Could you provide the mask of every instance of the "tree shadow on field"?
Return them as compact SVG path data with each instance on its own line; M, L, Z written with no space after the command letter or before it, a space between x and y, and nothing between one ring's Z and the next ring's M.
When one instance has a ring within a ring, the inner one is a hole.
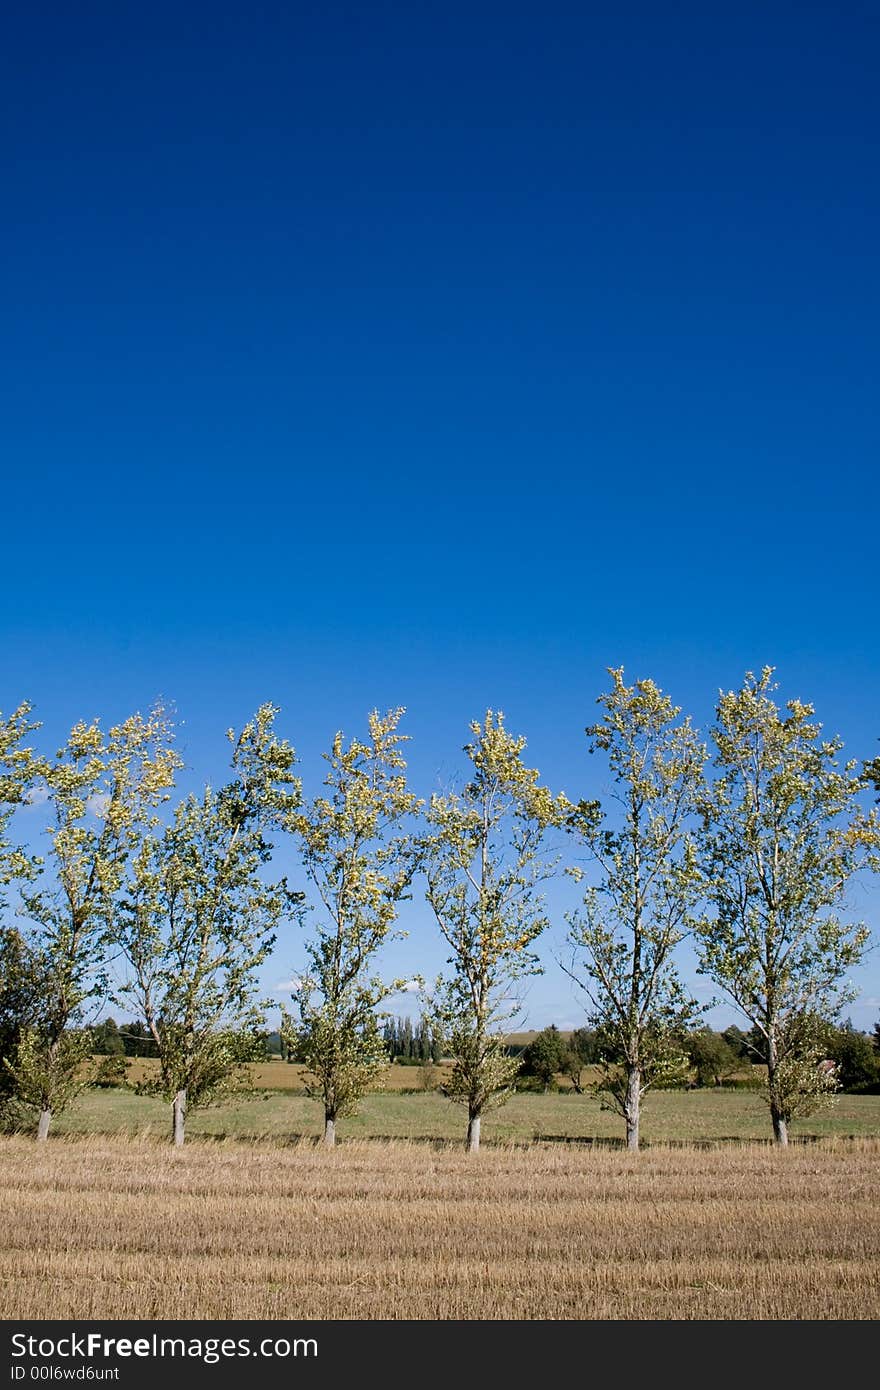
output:
M210 1144L222 1144L237 1143L249 1145L262 1144L280 1148L296 1147L301 1144L310 1144L317 1145L322 1141L314 1133L250 1131L242 1129L201 1131L194 1128L187 1133L187 1141L192 1140L199 1143Z
M775 1141L769 1136L745 1136L741 1135L717 1135L710 1138L679 1138L641 1139L640 1149L663 1148L709 1150L730 1145L762 1145L775 1147ZM626 1150L626 1145L624 1137L576 1136L543 1134L525 1143L550 1143L613 1150ZM789 1146L808 1145L820 1142L823 1135L789 1135Z
M263 1144L275 1148L285 1149L301 1147L324 1148L323 1136L312 1132L289 1132L281 1133L237 1130L202 1132L193 1130L190 1137L196 1142L223 1144L236 1143L256 1145ZM438 1151L461 1145L459 1139L422 1136L370 1134L338 1134L334 1148L340 1149L354 1143L371 1143L391 1145L407 1144L424 1146ZM487 1147L492 1146L492 1141L485 1141Z
M285 1149L305 1146L320 1149L324 1147L322 1136L306 1132L270 1133L255 1131L229 1130L230 1131L192 1132L191 1138L199 1143L214 1144L263 1144L273 1148ZM484 1137L480 1146L485 1149L533 1148L542 1144L566 1145L570 1147L625 1152L626 1146L624 1137L594 1136L574 1136L562 1134L542 1134L534 1136ZM679 1138L641 1139L640 1149L644 1151L652 1148L706 1150L739 1145L776 1147L771 1137L730 1134L704 1138ZM338 1135L336 1147L343 1148L350 1144L363 1142L390 1145L406 1144L439 1152L464 1148L464 1137L411 1136L373 1133L366 1134ZM830 1136L807 1134L789 1136L790 1147L815 1145ZM835 1139L857 1139L858 1135L835 1135Z

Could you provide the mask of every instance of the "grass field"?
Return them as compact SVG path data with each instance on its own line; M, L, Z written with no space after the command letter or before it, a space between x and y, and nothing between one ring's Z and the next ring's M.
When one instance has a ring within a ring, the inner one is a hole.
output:
M178 1152L154 1139L60 1138L39 1148L25 1137L0 1140L0 1196L5 1221L0 1264L0 1314L5 1319L163 1318L670 1319L858 1319L880 1317L879 1140L830 1140L780 1151L764 1145L651 1148L639 1155L563 1144L494 1145L471 1157L457 1145L351 1140L330 1153L308 1140L293 1146L197 1142Z
M748 1090L709 1090L652 1092L645 1098L642 1131L643 1143L684 1143L767 1139L771 1135L767 1108L759 1095ZM612 1142L623 1138L622 1120L601 1108L593 1097L564 1093L517 1093L501 1108L489 1112L483 1122L483 1143L526 1141ZM188 1136L295 1142L321 1134L322 1114L319 1103L289 1089L241 1096L224 1104L190 1114ZM366 1096L357 1116L339 1121L339 1139L353 1138L462 1140L465 1128L465 1111L436 1093L405 1094L391 1089ZM88 1090L52 1124L54 1135L118 1134L133 1137L164 1137L170 1126L170 1107L158 1099L120 1090ZM839 1096L831 1108L792 1125L792 1137L854 1136L880 1138L880 1096ZM296 1069L278 1064L285 1076ZM417 1069L399 1068L401 1072L417 1073Z

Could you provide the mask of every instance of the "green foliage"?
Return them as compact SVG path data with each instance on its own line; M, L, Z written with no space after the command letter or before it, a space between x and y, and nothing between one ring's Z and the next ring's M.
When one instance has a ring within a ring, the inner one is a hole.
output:
M56 1113L74 1097L86 1074L78 1061L84 1035L79 1030L85 1004L103 997L108 989L104 965L114 911L128 861L150 826L156 823L156 808L166 799L180 760L171 747L171 729L161 709L155 709L146 719L137 713L103 733L97 722L77 724L53 759L37 759L36 767L51 819L45 865L41 864L36 886L21 889L24 911L36 925L35 955L45 982L38 1015L27 1038L21 1042L11 1069L21 1099L48 1114Z
M432 1056L428 1055L419 1063L420 1085L422 1090L428 1092L436 1090L440 1079L440 1072Z
M569 973L584 990L606 1044L601 1091L626 1121L631 1144L637 1143L639 1102L650 1085L667 1085L682 1074L682 1038L699 1011L679 982L672 953L688 929L699 891L699 871L689 825L702 782L705 751L688 719L675 723L680 712L650 679L626 686L620 669L610 671L613 687L597 701L604 709L603 719L586 729L590 750L606 753L622 815L616 828L608 828L600 803L583 801L571 809L567 825L586 848L598 873L598 883L585 887L583 911L568 915L573 960ZM579 883L586 879L582 868L568 870Z
M137 1020L122 1023L119 1033L127 1057L154 1058L158 1056L158 1051L155 1040L145 1022Z
M92 1052L98 1055L124 1055L126 1051L124 1041L120 1033L118 1026L113 1018L109 1018L91 1028L92 1043Z
M742 1063L753 1063L760 1058L756 1051L759 1035L753 1030L748 1034L735 1025L730 1025L720 1035L724 1041Z
M2 890L13 882L32 880L39 866L39 860L27 854L9 838L10 821L16 809L26 804L39 771L39 761L30 747L24 745L24 739L40 725L31 719L32 706L24 701L11 715L4 717L0 712L0 909L6 905Z
M409 1017L387 1019L383 1029L383 1037L390 1059L395 1062L405 1064L420 1064L426 1061L440 1062L443 1051L443 1040L438 1028L436 1020L424 1014L414 1025Z
M14 1095L15 1086L13 1075L6 1063L16 1056L23 1031L34 1027L40 1016L47 983L39 956L20 933L12 928L0 927L0 1103Z
M520 1057L521 1075L535 1077L544 1090L550 1090L555 1081L556 1074L563 1070L566 1053L566 1046L556 1026L551 1025L539 1033L526 1047Z
M599 1034L595 1029L582 1028L573 1031L564 1049L561 1069L571 1082L576 1094L583 1094L585 1089L584 1080L585 1069L598 1065L601 1057Z
M720 1086L730 1079L742 1065L741 1053L723 1035L706 1027L693 1032L687 1040L687 1051L690 1064L696 1071L696 1081L699 1086Z
M407 788L402 747L407 737L397 731L404 710L395 708L381 717L376 710L370 714L368 741L352 740L347 746L338 732L325 759L330 765L324 784L330 795L319 796L287 821L298 840L304 866L322 913L305 948L308 962L293 993L293 1015L285 1017L283 1031L288 1049L307 1065L306 1089L323 1100L328 1141L333 1139L335 1118L353 1113L360 1098L389 1063L377 1011L386 998L404 987L404 980L387 981L368 973L382 945L405 934L393 930L401 901L406 898L417 866L416 844L406 825L422 804Z
M128 1062L124 1053L109 1053L101 1057L98 1064L91 1084L100 1088L113 1088L125 1086L127 1082Z
M689 1058L686 1045L687 1031L674 1029L665 1018L658 1025L645 1027L641 1041L642 1062L636 1071L623 1050L619 1030L599 1027L597 1031L599 1079L589 1087L604 1108L626 1119L628 1135L631 1126L638 1130L640 1115L640 1100L647 1090L679 1089L687 1085L689 1077ZM637 1076L638 1092L634 1107L634 1070Z
M710 976L745 1014L761 1037L768 1070L767 1096L777 1138L784 1143L786 1118L818 1103L827 1092L827 1073L817 1074L816 1016L833 1017L852 994L845 975L860 960L868 939L868 928L838 916L847 886L862 866L879 864L880 826L876 812L864 813L857 800L865 785L853 762L839 763L840 739L824 740L812 706L791 699L782 712L773 700L772 668L764 668L759 678L748 672L741 690L720 695L714 732L716 779L702 796L701 851L712 910L697 923L702 972Z
M348 989L349 1009L340 1008L338 999L321 999L300 993L295 998L299 1022L297 1027L287 1020L288 1029L293 1033L299 1058L308 1069L305 1079L306 1093L322 1099L326 1121L355 1114L358 1101L387 1067L389 1060L377 1019L372 1011L375 996L380 990L380 983L371 981L364 990Z
M825 1056L835 1064L836 1078L841 1090L848 1092L870 1092L880 1087L880 1057L870 1037L854 1028L848 1021L844 1026L828 1029L825 1044Z
M257 1028L213 1026L192 1029L160 1023L161 1042L159 1048L160 1072L156 1078L148 1076L136 1084L136 1090L143 1095L161 1095L167 1102L179 1094L185 1097L185 1112L219 1103L233 1096L251 1091L253 1087L248 1064L264 1060L261 1036ZM247 1016L254 1022L260 1017L255 1008Z
M807 1117L828 1106L839 1088L836 1070L827 1064L828 1029L826 1023L817 1014L807 1012L790 1015L779 1025L776 1036L776 1053L773 1065L768 1064L767 1079L762 1094L773 1115L779 1117L786 1126L794 1119Z
M22 1029L12 1057L4 1063L13 1083L13 1097L31 1112L61 1113L94 1078L94 1068L91 1064L91 1033L89 1029L67 1028L58 1035L39 1025Z
M244 1083L242 1064L261 1048L262 1005L257 999L256 973L269 955L280 919L299 907L300 895L289 892L285 880L266 884L261 874L272 853L263 828L273 819L292 814L299 800L299 782L291 773L296 757L291 747L273 733L274 707L264 704L237 740L231 731L233 780L216 793L208 787L201 797L190 795L177 806L172 824L160 835L145 836L130 872L113 937L131 967L131 978L117 991L120 1000L133 1000L145 1020L160 1060L160 1076L155 1085L168 1100L184 1092L187 1110L211 1102L226 1088Z
M429 829L424 845L428 900L450 952L448 976L438 979L430 1005L455 1064L445 1094L467 1105L470 1120L478 1119L487 1107L501 1103L510 1092L519 1064L505 1050L506 1029L519 1010L515 995L520 980L541 970L532 945L548 923L539 887L556 865L541 854L548 829L561 825L569 805L539 784L539 773L522 762L526 739L508 734L502 713L487 712L484 723L472 722L473 741L465 747L474 771L463 792L432 796L427 813Z

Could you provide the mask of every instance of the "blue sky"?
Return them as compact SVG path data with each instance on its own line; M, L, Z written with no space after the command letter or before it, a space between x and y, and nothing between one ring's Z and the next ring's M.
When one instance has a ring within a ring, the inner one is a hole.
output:
M20 7L6 19L0 88L5 137L0 400L5 574L0 631L0 709L33 698L53 744L78 716L117 717L160 696L176 704L192 779L222 777L223 730L271 698L312 782L333 729L358 730L371 706L407 705L414 779L423 793L457 766L469 719L501 706L550 784L577 796L602 790L582 737L610 664L653 677L705 726L718 688L737 685L745 669L776 664L783 693L808 699L855 756L871 755L880 734L876 562L880 188L877 178L879 16L869 5L620 5L107 5ZM529 995L530 1022L576 1021L579 1007L553 968ZM404 964L442 959L423 908L415 902ZM855 1021L870 1027L880 1010L877 958L860 971ZM855 910L878 923L876 883L856 891ZM296 968L297 938L282 941L273 982Z

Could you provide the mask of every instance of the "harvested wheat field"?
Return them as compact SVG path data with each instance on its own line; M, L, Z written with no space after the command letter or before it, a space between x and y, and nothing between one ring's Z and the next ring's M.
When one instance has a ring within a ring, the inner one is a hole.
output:
M760 1144L711 1149L653 1148L640 1154L542 1145L493 1147L474 1157L445 1145L350 1141L331 1154L310 1143L288 1148L197 1142L177 1154L153 1141L94 1138L55 1140L39 1151L29 1139L0 1140L0 1179L4 1224L0 1313L5 1319L28 1318L589 1319L594 1318L831 1319L876 1318L880 1313L880 1207L877 1177L880 1140L830 1140L781 1152Z

